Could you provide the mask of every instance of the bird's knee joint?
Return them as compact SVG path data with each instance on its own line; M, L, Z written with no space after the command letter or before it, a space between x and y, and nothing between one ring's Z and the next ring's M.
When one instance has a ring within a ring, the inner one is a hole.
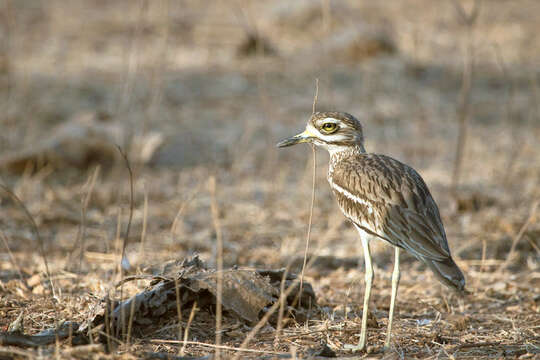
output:
M365 276L365 281L368 282L372 282L374 278L374 274L373 271L369 272L366 271Z

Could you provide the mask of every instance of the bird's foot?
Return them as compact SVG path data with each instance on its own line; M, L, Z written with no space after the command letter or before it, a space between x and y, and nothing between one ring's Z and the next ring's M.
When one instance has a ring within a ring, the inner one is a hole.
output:
M349 350L353 352L365 351L366 349L366 345L364 344L359 344L355 345L351 344L345 344L344 347L345 350Z
M354 352L352 353L359 352L363 352L367 354L378 354L382 353L386 350L385 349L379 346L363 346L359 345L345 344L344 346L344 350L348 350Z
M385 352L391 349L391 332L388 332L386 337L384 345L382 349Z

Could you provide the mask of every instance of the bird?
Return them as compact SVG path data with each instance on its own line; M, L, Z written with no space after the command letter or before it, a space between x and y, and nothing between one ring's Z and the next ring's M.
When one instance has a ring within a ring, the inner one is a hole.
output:
M386 338L384 346L385 351L390 348L392 326L397 293L400 279L399 261L401 249L407 251L430 268L441 283L458 292L463 292L465 285L464 275L452 258L444 228L437 205L426 184L418 172L411 167L389 156L365 152L363 129L359 120L349 113L331 111L313 113L302 133L279 142L276 146L280 148L302 143L310 143L326 149L330 155L327 179L339 206L344 215L354 226L358 232L362 243L365 265L365 287L360 338L357 345L349 345L345 347L354 351L366 350L367 329L367 316L374 274L370 248L370 240L375 238L385 241L394 247L394 266L392 274L392 287Z

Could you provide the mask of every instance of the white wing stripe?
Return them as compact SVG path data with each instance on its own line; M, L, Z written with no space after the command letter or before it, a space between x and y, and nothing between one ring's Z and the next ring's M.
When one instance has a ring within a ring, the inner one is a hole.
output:
M340 186L334 183L331 178L327 178L332 188L339 192L351 200L355 202L366 206L369 214L373 214L373 209L371 203L363 199L356 196Z

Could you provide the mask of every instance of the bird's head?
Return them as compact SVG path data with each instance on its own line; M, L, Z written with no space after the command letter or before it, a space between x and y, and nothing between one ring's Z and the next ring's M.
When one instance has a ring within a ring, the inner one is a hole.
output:
M277 144L278 147L285 147L301 143L311 143L325 148L332 153L354 147L358 148L364 153L363 142L363 133L361 123L353 116L344 112L316 112L311 117L308 122L304 132L282 141Z

